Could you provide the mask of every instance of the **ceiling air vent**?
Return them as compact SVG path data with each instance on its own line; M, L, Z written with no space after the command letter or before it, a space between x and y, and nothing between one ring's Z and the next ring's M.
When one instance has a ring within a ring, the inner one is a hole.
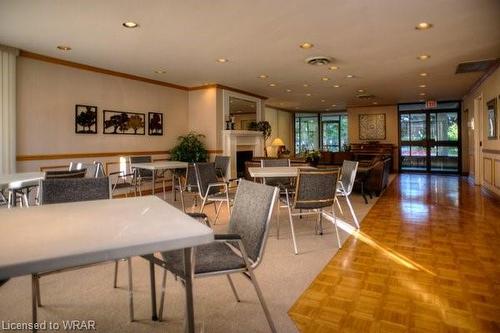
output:
M465 62L458 64L456 71L456 74L465 73L478 72L482 72L486 71L496 64L498 60L499 59L490 59L486 60L466 62Z
M357 98L362 99L372 99L376 97L375 95L371 94L360 94L356 95Z
M320 66L327 65L331 63L332 59L331 57L323 56L314 56L305 59L305 62L310 65Z

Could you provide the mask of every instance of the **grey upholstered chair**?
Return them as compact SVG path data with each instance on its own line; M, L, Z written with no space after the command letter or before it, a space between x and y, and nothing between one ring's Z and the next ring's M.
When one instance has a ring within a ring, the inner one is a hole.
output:
M68 171L70 170L52 171L46 171L45 174L45 179L54 179L75 178L84 178L86 174L86 169L81 169L79 170L74 170Z
M86 170L86 172L85 177L90 178L94 178L98 176L99 168L98 162L89 163L79 162L71 162L69 166L69 171L73 171Z
M271 186L278 186L283 191L286 187L290 192L293 188L293 183L292 179L285 177L275 177L271 178L263 178L264 183ZM261 159L261 167L290 167L290 159Z
M216 154L214 163L218 178L224 181L226 181L226 176L230 161L230 157L228 156L217 155Z
M356 177L357 170L358 166L358 162L352 161L344 160L342 166L340 179L337 185L337 197L343 197L345 198L352 216L357 228L359 229L359 222L352 206L349 196L351 195ZM343 211L337 198L336 197L336 202L340 212L343 216Z
M215 167L213 163L195 163L194 167L196 174L199 195L202 200L202 204L200 210L202 213L206 204L213 203L216 211L216 216L214 222L216 225L221 209L222 203L226 202L229 216L231 213L230 205L234 198L234 193L229 191L228 183L219 181L217 175Z
M200 246L194 250L193 273L193 278L221 275L226 275L237 302L240 302L238 294L229 274L241 273L252 282L272 332L277 332L261 291L253 272L259 266L263 257L269 229L269 224L276 199L279 193L277 188L244 180L241 180L236 193L233 210L230 220L227 234L215 234L215 242ZM167 270L184 280L183 249L161 253L162 259L152 256L145 256L146 259L165 268L162 284L162 291L160 303L159 316L161 321L165 296L166 274Z
M295 255L298 254L294 225L293 216L313 215L317 215L316 228L316 233L323 234L322 222L323 211L330 209L333 218L332 223L334 223L339 249L341 245L338 231L335 214L333 207L336 197L336 186L338 178L338 170L314 169L299 169L295 192L292 199L292 195L287 189L281 199L285 204L288 209L289 219ZM278 212L278 230L279 228L279 210ZM301 211L299 212L292 212L293 209Z
M197 201L199 194L197 179L195 170L194 165L190 164L187 169L179 169L174 171L173 177L176 177L176 179L184 178L184 182L173 180L174 201L176 201L176 192L179 191L180 193L180 186L182 186L182 195L191 194L193 198L193 207L197 205Z
M40 190L40 200L41 204L51 204L83 201L96 200L103 200L111 198L111 187L109 177L100 177L98 178L74 178L46 179L41 181ZM57 273L63 271L59 270L57 271L41 272L32 274L32 282L35 287L36 292L36 296L33 300L33 310L35 314L36 308L41 306L40 287L40 278L47 275Z

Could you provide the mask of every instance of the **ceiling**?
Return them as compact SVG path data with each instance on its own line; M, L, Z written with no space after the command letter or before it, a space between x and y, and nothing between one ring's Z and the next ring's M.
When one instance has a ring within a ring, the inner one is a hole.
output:
M483 73L454 74L459 62L497 58L500 54L500 0L430 0L412 1L390 0L255 0L243 1L225 0L209 1L187 0L182 1L152 0L145 1L117 0L54 0L50 1L26 0L0 0L0 43L40 54L190 87L216 83L270 97L266 104L291 110L329 110L344 109L347 105L388 104L417 101L422 98L443 100L461 98ZM324 66L305 65L304 58L316 55L331 56L339 69L332 72ZM356 97L358 88L375 95L375 99L361 100ZM423 31L416 30L414 25L423 21L432 23L434 28ZM141 27L127 30L121 24L126 21L136 21ZM314 48L302 49L298 46L304 42L314 43ZM67 52L58 50L56 45L68 45L73 49ZM418 54L431 54L430 60L416 60ZM217 63L218 58L228 58L228 63ZM429 74L425 78L418 76L423 70ZM154 70L165 70L165 74L156 74ZM257 78L262 74L268 75L267 79ZM353 74L355 78L347 79L346 74Z

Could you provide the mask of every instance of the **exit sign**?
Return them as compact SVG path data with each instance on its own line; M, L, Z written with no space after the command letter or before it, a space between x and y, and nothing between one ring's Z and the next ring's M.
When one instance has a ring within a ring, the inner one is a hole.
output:
M433 100L427 100L425 104L425 108L428 109L437 108L437 101Z

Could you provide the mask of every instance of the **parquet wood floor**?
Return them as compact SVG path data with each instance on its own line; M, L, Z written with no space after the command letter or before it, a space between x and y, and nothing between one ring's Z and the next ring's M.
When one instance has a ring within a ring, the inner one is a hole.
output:
M398 176L364 219L360 231L353 234L292 307L289 314L301 332L500 332L500 202L481 193L480 189L461 177L407 174Z

